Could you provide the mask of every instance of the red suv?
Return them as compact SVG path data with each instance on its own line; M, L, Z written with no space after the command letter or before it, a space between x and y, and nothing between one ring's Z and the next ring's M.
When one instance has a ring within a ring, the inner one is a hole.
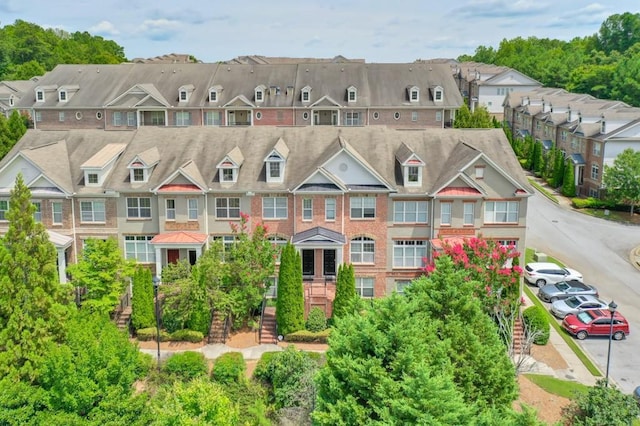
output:
M596 310L582 311L576 314L570 314L565 317L562 323L563 328L578 339L582 340L591 335L596 336L609 336L611 329L611 315L610 311L604 309ZM626 337L629 333L629 323L620 313L616 312L613 318L613 331L612 338L616 340L620 340Z

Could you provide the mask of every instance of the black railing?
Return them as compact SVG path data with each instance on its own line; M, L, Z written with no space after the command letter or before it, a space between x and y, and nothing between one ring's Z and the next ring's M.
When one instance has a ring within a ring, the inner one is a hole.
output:
M208 330L207 340L207 344L211 344L212 343L211 341L212 327L215 316L215 308L212 308L211 310L210 319L211 317L210 322Z
M261 307L260 316L259 326L258 331L258 343L261 343L262 330L263 324L264 313L266 308L267 300L266 295L263 299Z
M231 319L230 315L226 315L223 325L224 329L223 330L222 343L226 343L231 327Z

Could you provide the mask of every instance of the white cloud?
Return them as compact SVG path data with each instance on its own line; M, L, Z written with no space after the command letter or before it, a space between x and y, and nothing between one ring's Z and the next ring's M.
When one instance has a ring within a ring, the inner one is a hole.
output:
M158 19L154 20L145 20L139 28L139 32L141 33L146 37L156 41L159 41L171 39L180 30L181 26L180 22L174 20L164 19Z
M107 21L102 21L95 25L90 27L88 31L95 34L113 36L120 34L120 32L111 22Z

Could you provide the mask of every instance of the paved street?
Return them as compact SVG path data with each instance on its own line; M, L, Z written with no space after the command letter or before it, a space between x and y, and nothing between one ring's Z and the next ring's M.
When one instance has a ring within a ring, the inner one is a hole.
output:
M620 312L630 321L631 335L625 340L612 343L610 370L610 376L622 390L629 393L640 384L640 325L640 272L630 263L629 254L633 248L640 245L640 226L629 226L595 218L558 206L538 193L529 199L528 224L526 245L556 258L569 266L582 272L585 282L596 286L602 299L608 302L613 300L618 304ZM579 343L600 367L604 373L607 361L608 338L589 338Z

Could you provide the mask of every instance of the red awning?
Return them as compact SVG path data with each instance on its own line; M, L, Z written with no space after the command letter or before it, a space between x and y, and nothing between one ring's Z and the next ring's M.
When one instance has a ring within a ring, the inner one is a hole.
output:
M159 188L158 192L202 192L202 189L196 185L192 184L166 184Z
M449 187L445 188L438 192L438 196L477 196L481 194L479 191L474 188L466 187Z
M178 232L163 233L155 236L150 242L152 244L204 244L207 240L208 236L205 234L190 232L186 232L180 231Z

